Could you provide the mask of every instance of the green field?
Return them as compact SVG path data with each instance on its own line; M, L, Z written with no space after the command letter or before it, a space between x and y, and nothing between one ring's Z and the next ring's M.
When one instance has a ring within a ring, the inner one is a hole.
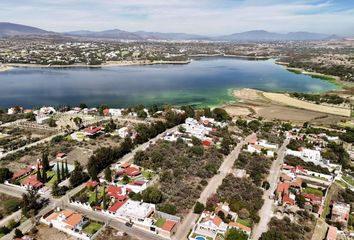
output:
M83 232L90 235L91 234L93 234L97 232L103 225L102 223L94 222L90 222L90 224L86 226L83 230Z
M321 197L323 196L323 192L321 190L309 187L305 188L302 190L303 193L312 194L316 196L320 196Z

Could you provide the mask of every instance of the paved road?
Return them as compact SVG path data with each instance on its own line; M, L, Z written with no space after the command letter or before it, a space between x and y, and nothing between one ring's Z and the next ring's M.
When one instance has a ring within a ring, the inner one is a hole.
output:
M281 171L281 167L283 163L286 147L289 142L288 138L278 151L278 155L276 160L272 164L267 180L270 184L270 188L264 192L263 197L264 203L258 214L260 217L260 222L253 227L252 231L252 235L251 240L258 240L264 231L265 233L268 228L268 224L272 217L273 209L273 200L269 198L274 192L277 186L277 183L280 176Z
M134 237L138 239L145 240L166 240L166 239L149 232L137 228L133 226L134 227L128 227L123 223L113 218L99 212L94 211L79 207L68 204L66 207L72 210L80 212L87 216L91 219L98 221L105 222L109 226L120 231L123 231Z
M106 222L110 221L110 226L120 231L125 231L130 235L134 236L139 239L144 239L159 240L163 239L163 238L139 229L134 228L130 228L126 226L122 223L118 221L108 217L102 214L91 210L87 210L83 208L79 208L78 210L86 214L90 218L100 218ZM44 215L50 211L55 207L59 207L63 208L66 207L70 208L74 208L69 202L71 196L75 195L85 187L85 182L70 191L62 197L58 199L54 198L50 196L48 191L42 196L48 197L50 201L49 205L40 211L36 218L38 218ZM135 153L141 150L143 151L148 148L151 142L155 142L162 137L165 133L177 130L179 126L177 126L172 128L165 131L149 141L136 147L132 152L127 154L120 159L121 163L132 161ZM18 188L10 186L4 184L0 184L0 192L1 192L17 197L22 197L22 194L28 192L24 189ZM32 228L33 224L31 220L27 220L18 227L22 232L27 232ZM14 235L14 230L2 238L6 240L8 239L12 239ZM29 147L28 145L25 147Z
M245 140L239 143L234 149L224 160L222 164L219 169L219 173L215 175L210 179L208 184L202 192L198 201L204 204L206 203L207 199L211 194L216 193L217 189L221 184L224 178L229 174L233 167L234 163L242 149L242 147L247 141L249 139L253 136L253 134L248 136ZM176 240L180 240L187 239L189 233L191 228L193 227L199 216L198 214L194 214L192 209L187 216L183 220L181 224L177 229L176 233L172 238Z
M5 226L7 225L9 221L13 220L17 221L22 217L22 213L21 210L19 210L15 212L8 216L7 216L4 218L0 220L0 227Z

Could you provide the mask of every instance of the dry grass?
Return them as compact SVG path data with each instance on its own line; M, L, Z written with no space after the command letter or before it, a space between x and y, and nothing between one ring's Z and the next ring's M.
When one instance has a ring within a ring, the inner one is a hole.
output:
M273 101L290 106L309 110L314 111L330 114L349 117L350 115L350 109L338 108L337 107L325 106L317 104L311 103L293 98L286 95L287 94L275 93L268 93L264 92L263 95L267 98Z

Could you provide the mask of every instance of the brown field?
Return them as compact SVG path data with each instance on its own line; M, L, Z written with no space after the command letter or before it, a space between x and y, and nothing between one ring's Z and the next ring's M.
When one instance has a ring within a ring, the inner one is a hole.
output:
M257 90L249 89L242 89L240 90L235 90L234 93L235 97L239 100L239 102L224 106L224 108L232 117L236 118L240 116L246 116L252 118L256 118L261 117L268 120L277 120L290 121L299 124L301 124L307 121L320 125L327 125L336 124L342 121L345 121L349 119L348 117L341 116L325 113L303 109L285 105L271 100L264 97L262 92Z
M75 240L76 238L70 236L54 228L50 228L50 227L43 224L42 224L38 226L37 225L38 232L32 236L34 239L39 240Z
M107 227L107 228L101 231L95 239L98 240L108 240L112 239L117 240L137 240L137 239L127 235L128 236L119 236L118 231L110 227Z
M291 97L285 94L279 93L274 93L264 92L263 94L266 98L271 100L272 101L280 103L285 105L317 112L342 116L349 117L351 112L350 109L341 108L337 107L325 106L304 101L294 98Z

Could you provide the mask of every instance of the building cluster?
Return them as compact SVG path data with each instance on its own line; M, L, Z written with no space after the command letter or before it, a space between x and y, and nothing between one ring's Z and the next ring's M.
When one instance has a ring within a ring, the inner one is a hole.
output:
M216 208L214 212L212 212L205 210L202 212L197 222L193 228L188 238L189 240L210 239L214 240L220 237L224 237L227 231L228 230L234 228L238 229L242 231L250 237L251 233L251 228L248 227L238 222L237 221L238 217L237 213L231 211L227 203L218 203Z
M268 141L263 139L258 139L256 135L254 137L250 138L248 142L246 151L252 153L263 154L268 157L273 157L275 156L275 152L278 148L278 145L276 144L268 143Z
M218 131L218 129L227 126L227 123L219 122L212 118L208 118L203 116L198 120L191 118L187 118L181 128L175 131L167 133L163 138L164 140L173 142L179 139L183 140L187 143L192 146L192 137L199 139L204 147L208 147L212 145L220 145L220 139L212 134Z

